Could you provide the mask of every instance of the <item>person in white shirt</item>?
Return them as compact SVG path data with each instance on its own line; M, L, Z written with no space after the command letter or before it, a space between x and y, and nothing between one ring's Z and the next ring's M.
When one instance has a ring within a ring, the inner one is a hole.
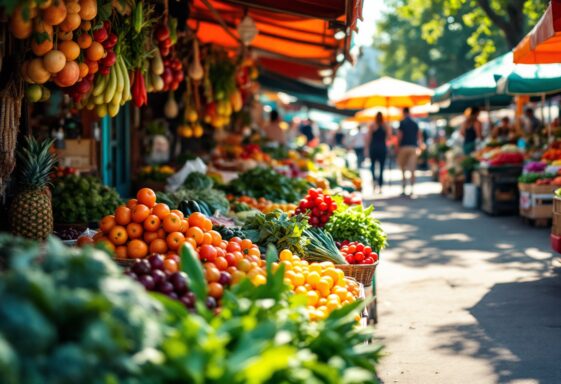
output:
M364 126L359 126L352 130L348 138L347 143L347 148L355 151L357 162L357 169L361 168L365 158L364 155L364 148L366 136L366 131Z

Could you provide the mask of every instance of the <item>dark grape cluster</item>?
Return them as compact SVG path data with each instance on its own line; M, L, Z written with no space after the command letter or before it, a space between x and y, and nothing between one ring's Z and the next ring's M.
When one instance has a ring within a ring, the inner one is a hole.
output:
M79 238L83 231L78 229L74 227L69 227L56 232L55 234L61 239L64 240L75 240Z
M176 272L170 273L165 271L164 262L164 255L154 254L144 259L137 259L133 265L126 270L125 274L131 277L139 282L149 291L159 292L184 304L187 309L194 309L195 305L195 294L189 290L189 279L187 274L183 272ZM210 309L214 309L217 305L216 300L210 296L207 301L207 305Z

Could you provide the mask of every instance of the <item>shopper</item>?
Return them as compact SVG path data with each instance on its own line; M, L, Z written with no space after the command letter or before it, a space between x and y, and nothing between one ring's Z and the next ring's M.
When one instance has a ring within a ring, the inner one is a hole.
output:
M280 145L286 145L286 137L285 130L281 126L281 120L279 114L275 109L270 112L270 121L265 128L265 132L268 139Z
M500 142L501 143L505 143L514 140L516 136L514 127L510 123L510 118L506 116L501 119L501 123L493 129L492 138Z
M527 121L526 126L526 133L530 135L539 134L543 128L544 126L542 122L536 117L533 109L529 107L525 109L525 113L524 113Z
M370 156L372 179L373 177L374 190L376 193L376 184L378 188L378 193L382 193L382 189L384 181L384 172L385 162L387 155L387 142L391 136L391 127L385 123L382 113L378 112L376 115L375 120L369 127L365 142L365 156ZM379 173L376 176L376 166L378 166Z
M475 151L477 140L482 140L482 125L478 118L480 111L478 107L473 107L465 110L466 119L463 124L460 133L464 139L463 149L465 155L469 155Z
M344 142L345 136L345 132L344 134L342 126L339 125L337 130L334 135L333 140L333 146L336 147L342 147Z
M300 128L300 133L306 137L308 143L312 142L315 138L315 136L313 126L313 121L310 119L306 119L306 120L302 122L302 124Z
M365 155L365 130L361 125L351 131L348 141L347 146L349 150L354 150L356 157L356 169L360 170L364 161Z
M398 145L397 162L402 172L402 195L406 196L406 171L410 172L410 195L413 195L413 191L416 177L415 176L419 148L423 146L423 139L421 131L417 123L411 118L409 108L403 108L403 119L400 123L398 133Z

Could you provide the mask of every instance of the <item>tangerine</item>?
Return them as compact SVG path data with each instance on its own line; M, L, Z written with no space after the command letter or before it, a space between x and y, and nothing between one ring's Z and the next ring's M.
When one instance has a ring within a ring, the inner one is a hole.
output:
M113 215L108 215L104 217L103 217L99 225L100 229L103 233L107 233L116 225L115 216Z
M149 252L152 253L163 254L167 252L168 251L168 247L166 241L162 239L157 238L150 242L149 247Z
M127 244L127 254L129 258L143 258L147 255L148 251L148 247L144 241L138 239L134 239Z
M92 44L93 43L93 39L91 35L87 33L81 33L79 37L77 38L77 42L79 46L81 49L85 49L89 48Z
M136 222L137 223L141 223L145 221L151 213L151 210L146 205L142 204L136 204L131 210L132 217L132 221Z
M123 245L119 246L118 245L115 249L115 254L117 258L122 259L126 259L127 257L127 247Z
M187 237L191 237L195 240L196 244L202 244L203 239L204 235L203 231L199 228L191 225L187 232Z
M129 199L127 202L127 207L131 209L138 204L138 203L137 199L132 198L134 199Z
M164 267L165 271L171 274L176 272L179 270L179 266L178 264L173 258L169 257L164 260Z
M180 219L184 219L185 218L183 212L179 211L181 210L174 209L173 211L172 209L170 213L173 213L180 217Z
M159 239L158 234L157 232L153 231L145 231L143 237L144 241L148 244L152 243L154 240Z
M127 232L125 228L126 227L124 227L120 225L115 225L111 230L108 238L112 243L116 245L120 245L125 244L128 238Z
M162 222L164 230L169 233L174 232L178 232L181 230L182 224L181 220L178 215L177 216L175 213L171 213L165 217Z
M166 241L169 249L175 251L179 249L181 245L185 242L185 236L181 233L182 232L174 231L167 236Z
M86 51L86 56L88 60L96 62L102 59L105 54L105 50L102 45L98 42L94 40Z
M151 208L156 204L156 195L154 191L152 189L148 188L143 188L138 191L137 195L137 199L139 203L143 204Z
M146 231L150 231L155 232L160 230L160 220L156 215L150 214L145 220L143 224ZM157 236L160 237L160 233L158 232L157 232Z
M117 224L124 226L128 225L131 221L131 209L123 205L124 206L119 206L115 211L115 219Z
M190 215L188 219L190 228L191 227L197 227L203 229L203 219L204 221L206 219L205 215L199 212L195 212Z
M171 212L169 207L167 204L163 203L158 203L153 207L152 212L154 214L160 218L160 220L164 220Z
M80 53L80 47L77 43L72 40L67 40L60 42L58 45L58 50L60 50L65 56L67 60L67 61L71 61L75 60L79 57Z
M127 228L127 233L129 238L132 239L137 239L141 237L143 233L143 226L138 223L136 223L132 222L134 223L129 223L126 228Z

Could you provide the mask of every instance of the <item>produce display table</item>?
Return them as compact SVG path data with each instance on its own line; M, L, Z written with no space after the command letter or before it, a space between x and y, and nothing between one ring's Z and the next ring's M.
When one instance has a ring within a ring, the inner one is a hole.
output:
M505 214L514 214L518 213L519 207L519 202L518 179L522 172L522 166L504 166L484 168L479 169L481 183L482 197L481 209L485 212L492 215Z
M545 225L549 224L549 220L553 218L553 205L554 193L558 186L552 185L545 185L520 183L519 186L520 196L519 200L520 216L526 219L533 220L535 224L541 224Z

